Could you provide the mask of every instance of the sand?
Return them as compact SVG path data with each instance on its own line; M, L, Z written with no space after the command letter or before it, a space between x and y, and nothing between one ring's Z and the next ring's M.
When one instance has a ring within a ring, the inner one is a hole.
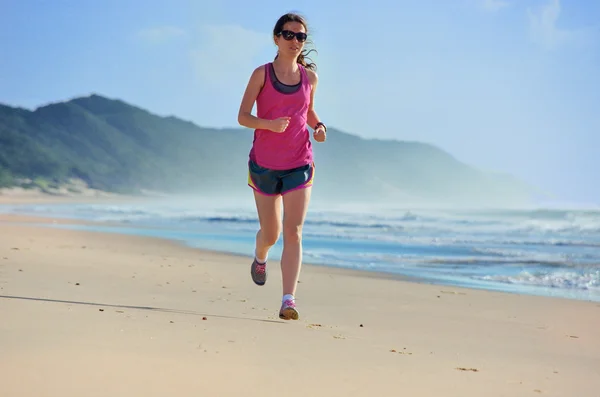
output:
M51 228L37 224L46 220L0 214L0 397L232 396L536 396L594 397L600 394L600 307L598 303L474 290L415 283L308 265L303 268L297 297L301 318L297 321L281 321L277 317L281 296L279 263L271 262L268 284L262 288L251 283L248 258L202 251L165 240Z

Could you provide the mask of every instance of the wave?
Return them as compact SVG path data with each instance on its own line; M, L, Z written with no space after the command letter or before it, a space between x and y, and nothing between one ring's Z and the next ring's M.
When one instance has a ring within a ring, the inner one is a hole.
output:
M491 220L453 219L416 216L408 213L404 216L392 218L379 218L357 215L333 218L324 216L318 217L309 214L305 222L305 227L318 227L377 230L393 233L420 232L443 233L451 233L455 232L464 233L472 232L503 233L516 235L539 234L545 235L552 234L563 234L600 235L600 218L596 220L584 219L583 220L557 223L541 222L534 220L528 220L516 223L505 220ZM180 222L199 222L240 224L257 223L259 219L254 215L220 215L182 216L172 215L172 220Z
M315 260L329 260L334 259L348 263L386 263L393 266L425 267L429 268L433 267L443 269L462 267L472 269L479 267L497 267L505 269L509 267L548 268L595 269L600 269L600 259L597 255L586 257L572 256L561 254L540 254L521 252L516 256L509 252L497 253L493 255L485 254L477 255L447 255L442 251L437 255L427 255L420 253L391 253L385 254L378 252L364 252L358 253L354 252L344 253L337 250L328 251L322 250L308 251L304 255Z
M558 239L554 238L542 239L529 238L515 239L507 238L502 234L487 236L478 236L474 235L459 237L442 237L434 235L419 235L365 234L355 231L326 232L318 231L305 230L303 234L305 238L340 240L369 241L401 245L440 246L475 246L473 247L490 245L499 246L528 246L549 247L600 248L600 241L593 241L569 239ZM600 257L600 250L598 254Z
M529 210L517 211L513 210L453 212L449 211L426 211L418 212L406 210L399 213L373 213L309 212L306 222L307 227L319 227L376 230L399 234L404 233L500 233L518 235L533 234L550 235L579 234L589 236L600 236L600 211L590 210ZM42 214L70 217L81 217L101 221L124 222L140 221L183 222L197 223L248 224L257 223L258 219L254 210L210 210L174 205L119 205L84 204L80 205L46 205L14 206L8 209L12 212Z
M378 229L389 229L393 227L389 224L381 223L353 222L349 222L332 220L315 220L307 219L305 222L305 226L327 226L341 228L355 228ZM221 223L238 223L245 224L250 223L254 224L258 222L257 217L237 217L218 216L214 217L187 217L178 220L183 221L193 221L198 222Z
M376 253L349 254L344 255L334 251L328 252L309 252L304 255L310 263L367 271L375 271L433 280L468 280L485 282L495 284L507 284L526 287L548 287L581 291L588 290L600 291L600 263L579 264L559 258L528 257L517 260L509 258L456 257L442 256L431 257L413 256L399 256Z
M367 241L377 241L391 244L448 245L485 245L596 248L600 247L600 211L535 210L537 211L453 212L432 211L424 212L404 211L386 216L382 214L354 214L338 212L315 212L308 215L303 234L308 238L344 239ZM197 225L221 227L242 232L249 232L258 226L258 219L254 210L214 210L172 205L108 205L102 204L54 205L0 206L0 211L62 217L131 224L170 225L177 227L193 227ZM539 222L543 219L561 219L560 223ZM525 219L515 220L516 215Z
M509 257L472 257L444 258L422 259L416 261L418 262L447 265L492 266L502 265L505 266L524 266L557 267L600 268L600 262L594 262L582 263L576 260L554 259L547 259L535 257L523 257L519 258Z
M413 233L430 233L434 234L453 233L465 234L477 232L491 234L501 234L518 236L527 235L541 235L545 236L560 235L600 236L600 221L596 224L562 225L555 224L529 223L513 225L498 221L492 222L478 223L471 221L448 223L437 222L433 220L426 222L422 221L417 222L413 219L397 220L393 223L385 220L368 219L351 221L336 219L314 219L309 216L305 222L305 228L317 228L321 227L338 230L343 229L359 231L374 231L390 233L394 235ZM160 218L164 220L169 219L174 222L211 223L238 225L258 224L258 217L247 215L231 216L223 215L215 216L211 215L193 216L172 216ZM146 219L160 219L157 215L147 214ZM141 214L136 213L134 217L140 220Z
M600 290L600 271L596 271L580 273L567 271L547 272L540 272L534 273L525 271L515 275L489 275L479 277L473 275L473 279L485 281L489 281L502 283L545 287L565 289L594 290Z
M582 217L586 217L598 219L600 220L600 209L547 209L541 208L539 209L507 210L503 209L482 211L471 211L465 212L466 214L475 215L519 218L523 218L543 220L571 220Z
M421 278L427 280L467 280L478 281L495 284L508 284L525 287L547 287L559 289L600 292L600 271L597 266L575 266L568 268L563 268L565 263L558 261L546 261L540 266L539 261L524 261L527 269L515 273L495 262L490 262L487 267L478 270L473 264L481 264L481 258L463 258L453 261L448 258L412 259L404 258L392 258L376 254L350 258L341 257L333 253L307 253L306 257L311 261L325 265L367 271L375 271ZM452 262L465 266L459 269L452 265ZM488 272L488 274L479 274L483 272ZM436 265L431 268L429 264Z

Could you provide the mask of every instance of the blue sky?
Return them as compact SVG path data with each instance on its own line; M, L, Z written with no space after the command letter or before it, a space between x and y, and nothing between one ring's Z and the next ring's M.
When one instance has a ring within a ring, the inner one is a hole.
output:
M269 33L278 17L286 11L298 11L307 17L318 54L313 59L318 63L320 80L316 109L327 124L361 136L428 142L437 145L464 162L490 170L508 172L553 193L563 200L600 204L600 2L579 0L385 0L333 2L317 6L317 0L296 1L298 9L286 9L286 3L257 0L171 1L3 0L0 16L0 102L30 108L95 92L135 104L161 115L175 115L205 126L235 126L239 102L252 69L272 59L275 50Z

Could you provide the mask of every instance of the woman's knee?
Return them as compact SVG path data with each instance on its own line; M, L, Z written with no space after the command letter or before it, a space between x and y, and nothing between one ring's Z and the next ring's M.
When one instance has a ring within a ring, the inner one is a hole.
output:
M264 244L268 246L271 246L275 245L280 235L280 231L278 227L268 227L266 228L261 228L260 230L261 238Z
M292 243L297 242L297 243L301 242L302 238L302 225L293 224L287 225L284 224L283 229L283 236L284 242Z

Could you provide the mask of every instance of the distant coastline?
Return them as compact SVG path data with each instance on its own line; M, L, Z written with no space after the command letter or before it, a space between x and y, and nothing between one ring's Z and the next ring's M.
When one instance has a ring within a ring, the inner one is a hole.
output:
M93 195L106 194L145 195L149 192L194 195L207 198L234 197L246 191L248 153L252 143L251 135L244 128L206 128L172 116L162 117L123 101L94 94L62 102L56 102L30 110L0 104L0 141L4 148L0 156L0 188L24 188L34 194L39 191L51 195ZM421 142L373 139L365 139L329 126L327 144L313 144L318 172L313 197L334 202L394 203L411 202L475 203L504 206L529 202L540 194L535 188L510 175L488 172L466 164L440 148Z

